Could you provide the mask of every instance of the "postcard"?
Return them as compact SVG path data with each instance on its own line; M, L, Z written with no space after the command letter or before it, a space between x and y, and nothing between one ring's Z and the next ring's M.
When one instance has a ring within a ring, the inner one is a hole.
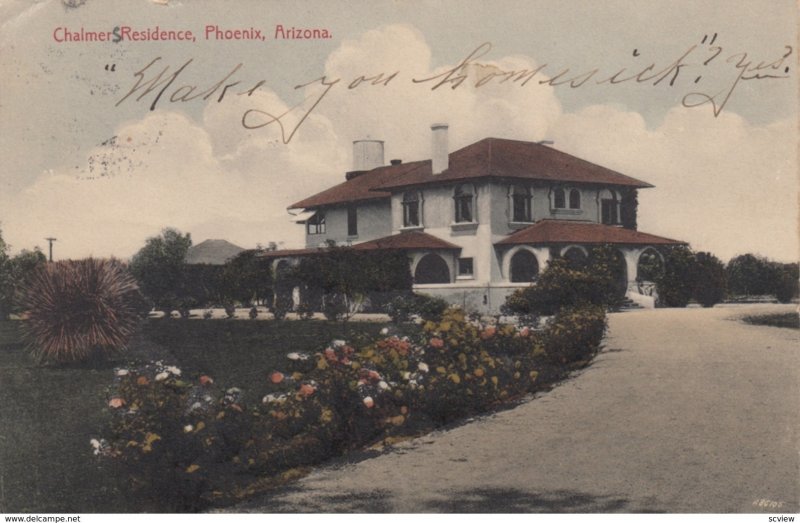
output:
M462 512L795 513L799 510L797 328L768 326L796 320L798 239L797 12L793 1L563 2L552 0L211 1L207 0L8 0L0 2L0 345L0 512L25 514L119 512Z

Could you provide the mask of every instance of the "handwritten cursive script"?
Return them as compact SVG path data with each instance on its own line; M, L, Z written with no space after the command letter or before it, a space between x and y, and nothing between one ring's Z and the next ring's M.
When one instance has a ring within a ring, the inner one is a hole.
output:
M570 68L551 67L547 62L532 69L503 70L490 63L480 61L492 51L492 44L488 42L479 45L454 67L431 76L409 79L412 85L429 86L430 91L448 87L452 90L471 87L475 89L494 83L520 88L539 85L585 89L593 85L637 84L655 87L661 85L673 87L682 81L691 83L691 90L680 98L684 107L710 106L715 118L720 115L741 82L785 79L789 77L788 59L793 53L793 47L786 44L777 57L765 60L755 60L746 52L726 53L722 46L715 45L717 34L705 35L699 44L691 45L677 57L662 64L654 62L607 71L598 67L575 72ZM140 102L151 94L150 111L155 110L160 103L184 103L199 100L207 101L215 97L220 104L226 96L251 96L267 82L263 80L244 83L236 78L244 64L238 63L221 79L205 88L192 84L177 85L178 78L194 62L191 58L174 70L167 66L159 69L161 57L157 57L134 74L135 82L125 95L117 101L116 107L130 99ZM343 78L322 77L297 85L293 89L307 89L308 96L299 103L280 112L264 108L247 109L242 115L241 122L245 129L258 129L273 125L279 127L282 143L288 144L302 125L334 88L351 90L375 87L386 87L404 77L400 71L357 76L346 83ZM723 65L722 69L715 72L714 79L729 75L712 91L698 89L711 63ZM635 59L643 55L636 48L632 54Z

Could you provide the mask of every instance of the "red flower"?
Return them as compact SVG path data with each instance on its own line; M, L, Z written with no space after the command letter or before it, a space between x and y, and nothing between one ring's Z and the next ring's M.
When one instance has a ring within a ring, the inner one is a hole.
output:
M486 339L491 338L496 332L496 328L493 326L487 326L481 333L481 338L485 340Z
M278 371L274 371L270 374L269 378L272 383L277 384L281 383L284 379L284 374Z
M115 397L108 402L109 407L116 409L124 406L126 402L123 398Z
M199 377L199 381L201 385L208 385L213 383L214 381L212 378L206 375L203 375Z
M441 338L435 337L430 339L429 343L431 347L438 348L443 348L444 346L444 342Z

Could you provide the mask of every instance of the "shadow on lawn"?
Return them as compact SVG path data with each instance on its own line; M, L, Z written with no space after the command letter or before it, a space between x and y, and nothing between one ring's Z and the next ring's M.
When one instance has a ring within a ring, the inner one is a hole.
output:
M449 491L432 492L434 499L420 499L416 506L397 506L393 499L393 492L382 489L366 492L345 492L338 494L328 494L295 486L278 490L268 498L237 507L236 512L323 513L386 513L404 511L419 513L603 513L658 512L650 506L635 506L627 499L621 497L591 494L573 490L559 489L548 491L529 491L513 488L479 488Z

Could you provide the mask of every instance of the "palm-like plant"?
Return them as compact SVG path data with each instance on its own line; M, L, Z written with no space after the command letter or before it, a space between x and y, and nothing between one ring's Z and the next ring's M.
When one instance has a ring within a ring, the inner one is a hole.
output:
M51 263L40 268L20 291L20 298L24 311L23 335L31 351L39 362L50 361L61 363L82 361L95 356L106 356L124 349L139 322L142 298L135 280L119 260L89 259Z

